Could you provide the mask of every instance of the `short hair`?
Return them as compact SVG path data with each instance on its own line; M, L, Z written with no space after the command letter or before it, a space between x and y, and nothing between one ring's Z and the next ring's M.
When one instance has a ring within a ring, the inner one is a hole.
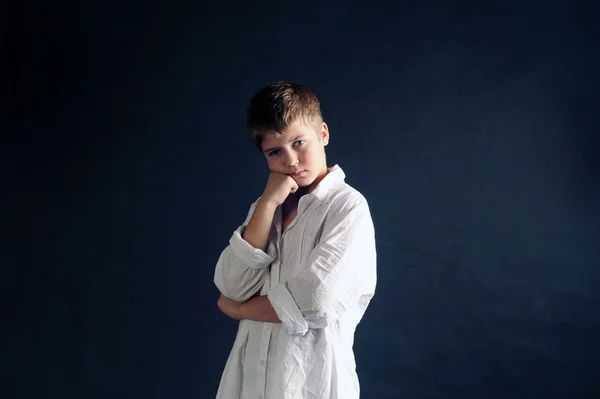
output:
M270 83L254 94L247 109L246 120L246 127L254 144L260 149L264 136L268 134L283 135L289 126L301 120L308 125L313 125L317 130L323 121L319 99L306 85L288 81L281 81Z

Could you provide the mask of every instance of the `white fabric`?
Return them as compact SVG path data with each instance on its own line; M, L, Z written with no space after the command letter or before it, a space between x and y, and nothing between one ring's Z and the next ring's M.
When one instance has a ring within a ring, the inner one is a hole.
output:
M251 217L257 202L253 203L245 221L233 234L216 265L214 282L223 295L238 301L246 301L256 294L267 295L282 323L269 323L241 319L235 341L226 363L217 394L217 399L358 399L360 391L353 350L354 332L375 292L376 282L376 253L374 227L367 202L363 195L346 183L344 171L336 164L312 193L301 197L296 218L282 235L281 228L281 208L277 209L271 229L266 253L249 245L241 236Z

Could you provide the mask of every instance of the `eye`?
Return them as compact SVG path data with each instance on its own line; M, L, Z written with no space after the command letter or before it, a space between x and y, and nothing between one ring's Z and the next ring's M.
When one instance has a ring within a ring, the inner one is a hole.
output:
M279 154L279 150L274 150L270 152L267 154L270 156L275 156Z
M296 147L298 147L304 144L306 142L303 140L299 140L295 142L294 145Z

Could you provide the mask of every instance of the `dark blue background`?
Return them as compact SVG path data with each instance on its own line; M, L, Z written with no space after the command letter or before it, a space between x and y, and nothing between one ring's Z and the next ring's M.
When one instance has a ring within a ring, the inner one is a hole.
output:
M2 198L1 312L0 397L12 398L213 398L237 327L219 312L212 278L217 257L263 187L269 171L243 130L248 98L268 81L290 79L306 83L319 95L330 130L329 163L342 165L350 182L369 199L376 228L379 257L378 291L357 332L355 347L363 398L600 398L600 274L597 245L600 216L598 141L598 7L593 1L457 2L347 2L343 4L264 2L260 6L233 2L133 1L10 3L2 9Z

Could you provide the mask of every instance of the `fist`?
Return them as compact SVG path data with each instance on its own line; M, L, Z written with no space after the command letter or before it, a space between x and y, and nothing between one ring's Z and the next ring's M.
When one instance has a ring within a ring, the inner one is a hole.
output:
M276 172L271 172L264 191L262 197L266 201L270 201L274 203L278 206L282 204L290 194L296 192L298 189L298 184L291 176Z

